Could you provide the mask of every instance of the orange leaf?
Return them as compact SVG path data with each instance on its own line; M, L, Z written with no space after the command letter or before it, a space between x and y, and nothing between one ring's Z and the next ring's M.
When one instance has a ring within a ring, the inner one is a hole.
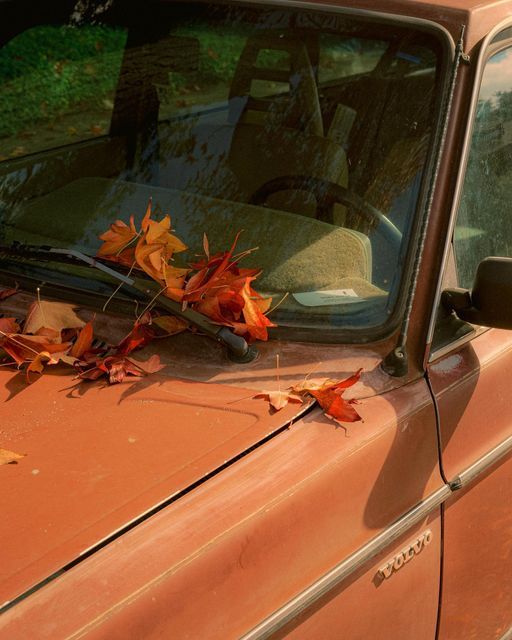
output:
M153 319L153 323L165 331L167 335L174 335L179 333L187 329L189 325L187 321L183 319L176 316L160 316Z
M26 371L26 378L28 383L31 383L30 377L30 373L35 373L42 374L44 369L45 364L54 365L59 362L58 358L54 358L50 353L46 351L42 351L35 357L33 361L28 364Z
M323 390L310 390L309 393L316 399L323 410L325 415L339 422L352 422L359 421L362 419L353 406L354 401L347 401L342 398L340 394L331 389Z
M117 346L115 354L117 356L126 356L136 349L141 348L150 342L154 337L154 331L148 326L148 322L144 322L142 318L140 321L136 321L132 330Z
M130 220L130 226L126 225L122 220L118 220L111 224L110 229L99 236L100 240L103 240L103 244L98 251L97 255L102 256L117 255L131 242L136 238L137 234L132 217Z
M155 244L147 245L142 238L137 244L135 251L135 256L138 266L148 274L152 278L159 282L164 280L163 266L165 262L164 247L161 245Z
M93 338L94 340L93 331L93 324L89 320L81 330L78 336L76 341L72 347L69 353L70 356L79 359L88 351L92 348Z
M14 288L12 288L0 290L0 300L2 300L6 299L11 296L16 294L18 291L18 287Z
M268 339L267 327L273 327L275 326L262 312L251 296L251 290L250 286L251 278L247 278L241 294L245 302L242 312L245 320L246 330L249 335L250 339L257 339L265 341ZM241 329L240 327L234 332L238 333Z
M326 378L323 382L307 381L293 387L293 390L298 393L308 393L315 398L324 411L325 415L339 422L354 422L362 419L352 405L357 401L351 400L345 400L341 397L344 390L355 384L360 378L362 369L359 369L355 374L341 381L334 381Z
M3 334L14 334L19 332L20 328L15 318L0 318L0 343L1 345Z
M263 391L252 397L257 398L263 398L267 400L276 411L278 411L285 407L290 402L294 402L303 403L303 398L289 390L283 391L279 390L277 391Z

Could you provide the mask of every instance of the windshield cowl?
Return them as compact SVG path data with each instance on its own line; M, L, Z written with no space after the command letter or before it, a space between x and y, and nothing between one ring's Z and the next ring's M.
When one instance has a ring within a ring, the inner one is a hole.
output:
M325 345L283 340L274 340L258 344L258 357L251 363L236 364L231 361L222 346L205 336L188 331L166 338L154 340L142 349L134 352L134 358L146 360L156 354L165 366L160 372L151 374L147 379L148 384L159 384L158 380L179 379L247 388L255 393L267 389L278 389L279 385L284 389L303 382L306 376L310 379L340 379L350 376L362 367L362 379L357 386L346 391L347 398L362 398L380 394L404 384L407 380L389 378L380 368L380 364L389 347L387 342L377 346ZM133 317L116 315L81 306L74 306L77 315L85 322L94 318L94 330L97 341L116 345L127 336L133 327ZM4 317L24 318L31 305L37 301L37 296L20 292L1 303ZM76 371L58 367L61 376L67 374L69 381L64 386L77 386ZM127 380L123 386L142 384L137 379L132 382ZM279 371L275 356L279 354ZM25 377L22 373L22 383L26 385ZM92 383L84 381L85 388ZM45 371L51 372L55 368L51 367ZM45 296L50 302L52 296Z

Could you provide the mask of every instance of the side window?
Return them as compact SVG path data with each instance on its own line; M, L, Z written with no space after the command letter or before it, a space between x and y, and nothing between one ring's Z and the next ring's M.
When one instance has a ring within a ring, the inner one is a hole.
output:
M471 290L479 263L488 256L512 256L512 226L509 221L512 192L512 47L508 47L490 56L486 62L479 93L466 171L449 258L444 274L442 289L460 287ZM433 336L433 353L474 332L471 325L459 319L440 304ZM501 40L499 35L495 42Z
M512 46L491 56L487 62L482 79L467 168L454 236L455 259L459 286L469 289L472 285L479 262L487 256L512 256L512 226L510 222L512 191Z
M58 25L44 25L32 28L17 35L0 49L0 89L2 97L0 107L0 162L9 159L104 135L109 131L115 90L121 64L126 35L122 29L91 25L78 26Z

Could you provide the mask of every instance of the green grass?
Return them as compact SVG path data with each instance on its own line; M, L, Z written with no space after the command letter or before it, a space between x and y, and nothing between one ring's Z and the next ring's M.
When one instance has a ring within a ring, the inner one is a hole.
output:
M1 103L0 136L13 135L41 120L50 120L84 103L97 105L114 91L120 66L125 39L124 31L99 26L77 27L61 26L45 26L26 31L8 43L0 52Z

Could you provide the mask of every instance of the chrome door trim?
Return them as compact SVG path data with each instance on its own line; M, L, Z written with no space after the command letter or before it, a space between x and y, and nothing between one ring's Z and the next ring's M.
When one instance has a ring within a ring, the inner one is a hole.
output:
M375 556L441 505L452 493L451 485L445 484L430 496L421 502L390 526L340 563L314 583L291 600L247 633L241 637L241 640L263 640L268 638L341 582Z
M431 495L421 502L391 525L337 565L327 573L272 614L243 636L239 640L265 640L314 603L374 557L442 504L458 490L466 487L488 469L512 451L512 436L510 436L459 474L448 483L443 485ZM512 640L512 628L500 639L501 640Z
M510 436L503 441L459 474L459 475L449 482L450 487L454 490L464 488L476 478L502 459L512 450L512 436Z

